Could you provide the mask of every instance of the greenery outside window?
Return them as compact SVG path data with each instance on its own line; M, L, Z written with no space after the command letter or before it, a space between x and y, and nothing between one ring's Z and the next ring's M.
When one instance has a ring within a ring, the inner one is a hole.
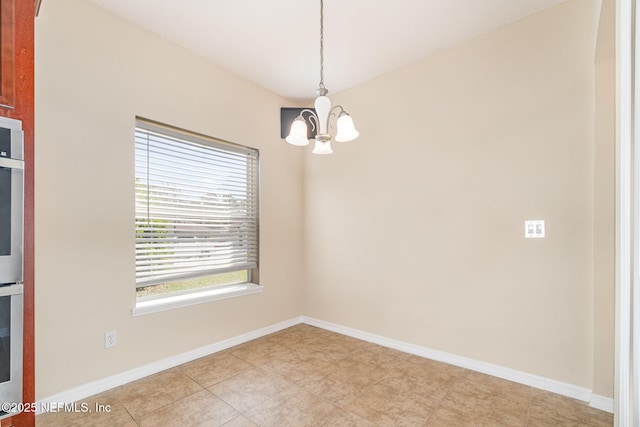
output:
M258 267L258 154L256 150L137 118L135 132L135 202L136 292L139 301L184 294L223 286L250 282Z

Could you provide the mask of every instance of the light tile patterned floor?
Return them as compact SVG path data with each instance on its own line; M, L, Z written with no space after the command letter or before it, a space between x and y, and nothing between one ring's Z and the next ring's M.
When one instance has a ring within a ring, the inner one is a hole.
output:
M586 403L442 363L425 359L306 325L299 325L282 331L111 390L78 403L94 409L96 403L111 406L110 413L48 413L37 416L37 426L83 426L211 426L239 427L370 426L554 426L613 426L613 415L589 407Z

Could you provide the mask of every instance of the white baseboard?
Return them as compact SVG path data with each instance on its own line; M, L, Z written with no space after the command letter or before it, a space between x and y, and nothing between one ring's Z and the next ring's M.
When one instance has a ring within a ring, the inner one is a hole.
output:
M49 407L57 403L71 403L145 377L229 348L287 328L304 322L302 317L296 317L286 321L253 331L209 345L155 362L115 375L78 386L38 401L36 407L39 414L41 409Z
M446 363L497 377L587 402L594 408L613 413L613 399L591 394L591 390L578 386L523 372L493 364L445 352L392 339L306 316L303 316L303 322L307 324L366 341L411 354Z
M38 414L40 409L58 403L71 403L191 361L302 323L317 327L415 355L450 364L562 395L587 402L594 408L613 413L614 405L613 399L593 394L589 389L507 368L497 365L388 338L378 335L305 316L299 316L280 323L253 331L146 365L118 374L82 385L46 398L37 402Z
M614 412L614 399L610 397L607 397L595 394L592 394L589 404L593 408L612 413Z

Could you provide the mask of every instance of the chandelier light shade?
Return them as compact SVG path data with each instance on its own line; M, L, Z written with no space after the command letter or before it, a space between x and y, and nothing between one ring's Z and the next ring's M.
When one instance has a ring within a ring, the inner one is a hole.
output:
M329 131L331 119L336 118L336 132L335 140L339 142L348 142L357 138L359 134L350 115L339 105L332 107L331 100L326 96L328 92L324 85L324 1L320 0L320 81L315 102L315 112L310 109L303 109L292 123L289 133L285 140L292 145L301 146L306 146L312 141L314 142L313 154L329 154L333 153L331 145L332 136ZM315 140L307 139L307 123L304 118L306 114L316 134Z
M291 126L291 130L289 134L286 138L287 142L293 145L300 146L304 146L308 145L310 141L307 138L307 126L303 118L299 116L299 117L294 120Z
M337 142L347 142L351 141L355 139L359 136L359 132L355 128L353 121L350 115L343 111L340 115L337 121L337 134L335 138Z
M318 140L313 140L315 141L314 148L312 152L314 154L332 154L333 152L332 147L331 149L330 141L322 142Z

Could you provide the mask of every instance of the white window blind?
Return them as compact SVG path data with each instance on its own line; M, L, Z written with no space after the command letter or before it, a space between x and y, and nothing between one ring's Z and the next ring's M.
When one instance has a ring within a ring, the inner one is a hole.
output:
M135 150L136 284L138 288L173 281L215 274L256 268L258 264L258 151L179 131L137 119L135 133Z

